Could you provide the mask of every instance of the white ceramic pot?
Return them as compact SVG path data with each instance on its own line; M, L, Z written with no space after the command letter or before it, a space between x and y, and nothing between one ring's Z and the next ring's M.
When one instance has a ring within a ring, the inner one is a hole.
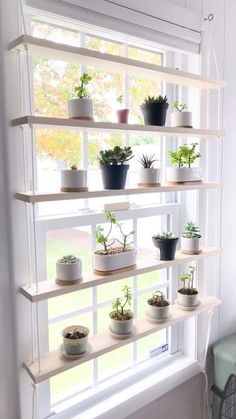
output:
M200 238L188 238L181 236L181 251L188 253L199 253L200 249Z
M166 178L167 182L177 183L201 181L200 171L200 167L180 167L182 168L176 167L167 167L166 170Z
M185 307L193 307L197 305L198 299L198 294L192 295L187 295L179 293L179 290L178 293L178 302L179 304L184 306Z
M82 277L82 261L78 258L76 262L72 263L66 263L60 262L60 258L56 263L56 278L62 281L76 281L81 279Z
M184 111L181 112L177 111L171 113L171 126L174 127L185 127L192 128L192 112Z
M139 168L139 173L138 184L143 184L156 185L158 182L159 184L160 173L160 169L156 168L141 168L140 170Z
M88 341L89 330L87 327L81 326L75 325L77 326L70 326L65 328L62 332L64 348L65 352L69 355L76 355L85 353L87 351ZM78 329L83 332L87 333L87 334L84 338L72 339L65 338L66 333L73 331L74 329Z
M153 306L148 303L147 302L148 308L147 313L149 317L153 318L154 319L165 319L168 317L169 313L170 305L162 307L159 307Z
M69 169L71 170L61 170L61 191L67 192L72 191L76 191L87 190L87 170L75 170Z
M93 120L93 102L91 99L83 98L84 99L78 98L73 98L75 99L70 99L68 102L68 110L69 118L75 119L88 120Z
M131 334L133 330L133 318L132 318L128 320L117 320L110 317L110 328L111 332L119 335L126 334Z
M130 267L136 264L136 259L137 253L136 249L129 251L112 255L101 255L94 253L93 256L93 269L97 271L106 272L112 271L128 267Z

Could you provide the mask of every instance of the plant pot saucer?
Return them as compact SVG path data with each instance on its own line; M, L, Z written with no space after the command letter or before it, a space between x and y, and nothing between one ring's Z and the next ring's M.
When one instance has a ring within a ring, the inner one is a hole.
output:
M68 119L80 120L83 121L83 120L90 121L94 121L94 118L88 117L72 117Z
M136 330L134 326L133 325L133 329L131 333L125 334L117 334L112 331L109 325L109 331L114 338L119 339L125 339L133 335L135 331Z
M197 251L189 251L181 249L180 248L181 253L189 255L197 255L202 253L202 250L201 249Z
M159 183L140 183L140 182L136 185L139 187L157 187L162 185Z
M56 278L55 280L56 284L64 286L68 285L72 285L81 283L83 280L83 278L81 278L77 280L64 280Z
M172 185L187 184L192 184L192 183L196 184L200 183L200 184L204 181L200 180L194 180L192 181L181 181L183 182L179 181L180 182L169 181L165 184L168 185Z
M198 300L196 305L195 306L189 307L181 305L178 301L178 299L176 299L175 302L182 310L187 311L193 311L197 309L201 304L201 302L202 301Z
M62 192L86 192L88 191L88 187L73 188L67 187L61 187L60 190Z
M74 354L76 355L68 354L65 352L63 343L61 343L58 349L60 355L69 360L74 360L79 359L85 355L85 354L90 352L91 350L91 346L92 345L88 344L87 349L86 351L80 354Z
M167 316L169 317L157 319L152 317L148 314L148 311L146 311L145 314L148 320L149 321L153 323L163 323L170 319L171 315Z
M101 271L94 269L93 270L94 274L102 276L107 276L116 274L132 270L137 266L135 265L133 265L131 266L119 269L108 271Z

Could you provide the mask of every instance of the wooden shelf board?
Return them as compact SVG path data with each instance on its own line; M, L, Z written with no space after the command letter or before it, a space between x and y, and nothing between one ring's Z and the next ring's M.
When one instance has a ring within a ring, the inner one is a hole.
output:
M192 128L159 126L135 124L127 124L108 122L99 122L83 120L79 120L66 118L46 117L40 116L31 116L27 115L19 118L14 119L11 123L12 127L28 125L32 125L39 128L55 128L76 129L85 130L89 132L108 132L135 133L148 133L157 134L161 136L177 136L201 138L218 138L224 135L223 131L219 130L197 129Z
M113 196L136 195L154 193L174 192L183 191L193 190L212 189L218 189L222 187L222 183L212 182L208 183L208 182L193 182L188 184L170 185L165 185L154 187L135 187L123 189L115 190L90 190L87 192L45 192L47 193L36 192L35 194L28 192L30 193L19 192L15 194L15 198L24 202L33 204L34 203L65 200L82 199L90 198L107 197Z
M170 309L170 317L166 322L157 324L149 322L146 318L139 319L135 321L135 329L133 334L128 338L123 340L112 337L109 331L93 336L89 338L90 347L90 351L82 357L76 360L67 360L62 357L57 350L47 353L41 357L41 369L39 372L37 359L33 362L24 363L24 367L30 376L34 383L39 383L65 371L119 348L144 337L190 318L206 311L213 309L221 304L220 300L214 297L199 297L201 304L195 311L183 311L176 305L172 305Z
M43 281L39 282L38 293L36 290L35 284L30 287L26 286L20 288L20 293L24 295L27 299L33 303L45 300L51 298L63 295L83 289L108 283L129 277L139 275L173 266L180 264L189 263L190 261L202 259L206 257L218 255L221 253L221 249L214 247L203 247L203 251L197 255L187 255L178 251L174 260L170 261L161 261L156 259L154 255L154 250L144 254L140 250L137 263L135 268L108 276L96 275L92 273L88 273L83 276L83 283L63 286L57 284L53 281Z
M135 75L141 76L146 78L150 78L176 84L180 84L188 86L195 87L202 89L214 89L226 86L225 82L208 78L203 76L174 69L158 65L118 56L106 53L103 53L89 49L62 44L47 40L37 38L27 35L23 35L11 42L8 49L18 52L25 52L26 48L30 54L45 57L51 59L56 59L93 67L96 66L103 68L109 71L120 71Z

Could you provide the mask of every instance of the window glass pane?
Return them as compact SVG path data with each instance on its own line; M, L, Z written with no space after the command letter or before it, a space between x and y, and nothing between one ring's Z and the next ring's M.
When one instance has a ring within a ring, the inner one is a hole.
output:
M85 40L85 47L94 50L104 53L114 54L115 55L122 56L124 53L124 48L122 44L121 43L108 40L101 38L93 37L95 36L86 35Z
M31 28L32 36L39 38L47 39L53 41L60 43L63 43L75 46L79 46L80 42L80 35L78 32L60 27L55 26L53 25L35 21L31 21Z
M155 52L135 47L130 46L128 49L128 54L130 58L142 61L147 62L154 64L161 65L162 61L162 54L161 56L160 52Z
M101 380L110 377L119 372L123 371L132 366L132 345L127 345L123 347L102 356L98 358L98 374L99 380Z

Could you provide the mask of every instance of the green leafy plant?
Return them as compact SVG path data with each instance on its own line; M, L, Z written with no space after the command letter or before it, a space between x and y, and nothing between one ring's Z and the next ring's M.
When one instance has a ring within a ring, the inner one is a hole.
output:
M185 230L183 234L182 235L183 237L191 239L197 238L201 238L201 236L199 232L199 227L194 223L190 221L185 226Z
M179 168L186 166L190 168L193 163L199 158L201 157L200 153L196 151L197 143L192 143L190 147L186 144L185 143L182 147L181 145L178 150L174 152L170 151L169 150L169 154L172 164L178 165Z
M159 103L168 103L168 99L166 95L164 96L160 95L158 96L148 96L148 97L144 99L144 104L148 104L152 103L150 104Z
M95 232L96 242L104 247L102 250L97 250L96 253L103 255L112 254L129 251L131 248L131 243L127 241L129 237L134 234L134 230L125 234L122 224L118 222L114 214L109 211L105 211L106 220L109 224L108 232L105 235L104 228L99 225L96 228ZM109 239L114 225L116 225L119 230L121 234L121 239L113 238L115 239ZM112 247L115 242L121 244L121 247L117 248Z
M154 158L155 154L153 154L149 156L147 154L143 154L138 161L139 161L139 162L142 166L144 168L148 168L148 169L152 168L155 162L159 160L155 159Z
M122 148L119 146L115 146L114 149L102 150L99 152L99 156L97 157L100 166L118 165L122 165L126 162L133 158L132 150L131 147L126 147Z
M173 236L172 232L161 232L163 233L159 233L153 236L154 239L166 240L175 239L178 237L174 235Z
M78 168L76 164L73 165L69 168L74 171L76 171Z
M125 309L126 305L131 306L132 298L131 288L128 286L126 284L122 290L123 294L123 298L118 297L113 301L112 307L115 311L111 313L111 317L117 320L128 320L132 318L133 314L130 309L126 310Z
M173 108L180 112L185 111L189 108L188 107L187 104L178 102L179 101L173 101L172 104Z
M92 76L91 76L86 72L82 74L80 78L80 85L74 87L73 93L73 97L83 99L89 98L88 89L87 91L87 86L92 79Z
M191 294L196 294L197 290L193 287L194 278L194 274L196 270L197 269L193 266L189 266L189 273L187 273L183 274L180 278L180 280L183 284L183 290L188 291L190 291Z
M148 299L148 304L152 305L153 306L160 307L164 307L169 305L169 303L165 298L164 294L159 290L158 290L153 293L152 298Z
M77 262L78 258L76 256L72 255L65 255L67 256L63 256L59 261L59 262L67 264L72 263L73 263Z
M124 100L124 95L120 95L117 97L117 101L121 106L123 104Z

